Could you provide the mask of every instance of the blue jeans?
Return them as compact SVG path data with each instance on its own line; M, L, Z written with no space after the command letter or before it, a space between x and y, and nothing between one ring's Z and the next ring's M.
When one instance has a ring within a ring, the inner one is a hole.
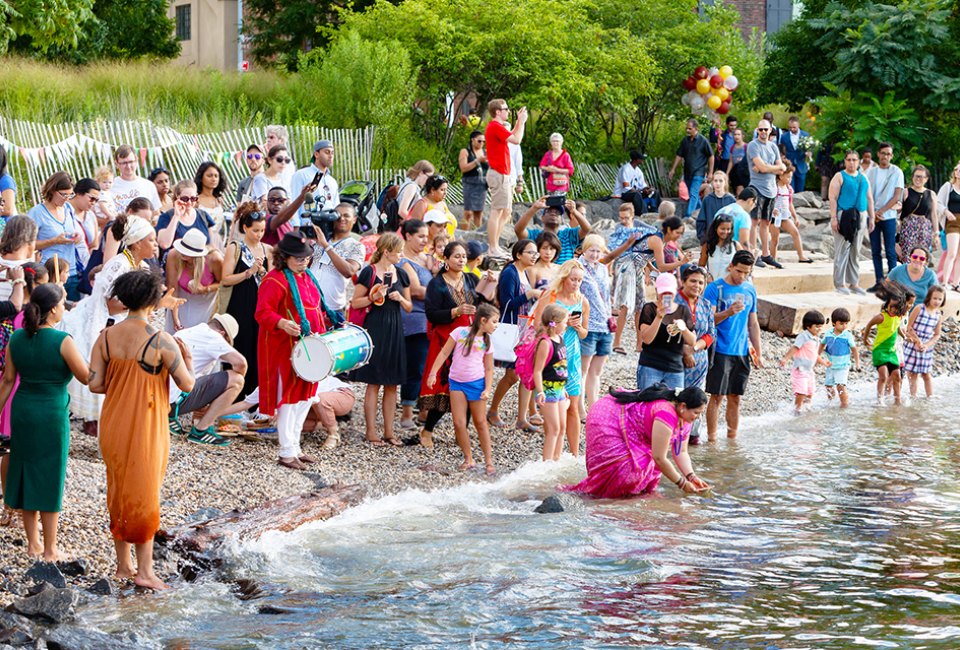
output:
M699 196L700 190L705 178L704 176L693 176L690 183L688 185L689 199L686 211L686 217L692 216L693 212L701 205Z
M885 251L889 274L897 265L897 257L895 247L895 242L897 230L897 219L876 220L874 229L870 234L871 249L876 281L878 283L884 279L883 264L883 255L881 249L881 243Z
M656 383L662 383L675 390L682 390L684 387L684 374L682 371L678 372L666 372L642 365L638 365L637 372L637 384L638 390L642 390Z

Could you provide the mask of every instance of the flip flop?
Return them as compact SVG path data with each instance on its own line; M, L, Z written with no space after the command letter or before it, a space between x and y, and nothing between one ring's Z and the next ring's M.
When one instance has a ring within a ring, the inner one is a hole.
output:
M285 460L281 458L277 460L278 465L291 469L301 471L305 470L306 466L297 459Z
M618 346L613 348L613 352L618 353L616 354L627 355L626 350L622 347Z
M805 259L798 260L798 263L804 263L811 264L815 261L809 258L807 258Z
M491 477L496 475L497 471L495 467L491 466L487 466L485 469L485 474L487 477Z
M364 439L367 443L374 447L386 447L387 443L382 439L370 440L372 439Z
M488 414L486 417L487 422L492 426L498 428L502 428L507 427L505 423L498 415L495 419Z
M534 433L538 432L538 429L528 422L522 423L517 423L515 428L519 431L529 433Z

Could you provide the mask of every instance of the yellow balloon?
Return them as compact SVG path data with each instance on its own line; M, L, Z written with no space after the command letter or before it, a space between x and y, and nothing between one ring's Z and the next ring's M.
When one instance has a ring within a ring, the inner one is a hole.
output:
M721 105L723 103L721 99L716 95L712 95L708 98L707 103L708 107L714 110L718 109Z
M706 95L710 90L711 87L708 79L701 79L697 81L696 89L698 93L702 95Z
M725 79L733 73L732 67L728 65L723 65L719 70L719 74L721 78Z
M727 100L730 96L729 91L724 87L720 87L719 89L715 89L714 93L723 101Z

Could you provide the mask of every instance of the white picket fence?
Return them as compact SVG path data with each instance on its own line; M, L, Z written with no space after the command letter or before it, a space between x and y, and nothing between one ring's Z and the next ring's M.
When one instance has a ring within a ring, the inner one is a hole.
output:
M265 128L249 128L209 134L185 134L168 127L147 122L129 121L107 121L43 124L0 117L0 143L7 151L9 172L17 181L20 192L17 205L21 210L40 201L40 189L47 178L56 171L65 170L75 179L93 177L97 167L112 163L113 152L120 144L131 144L138 152L140 175L147 176L152 169L163 165L175 180L193 178L200 163L214 160L224 171L232 188L248 173L243 157L246 149L252 143L262 144L266 139ZM339 178L367 178L370 169L375 129L326 129L314 126L288 126L291 155L302 166L311 160L313 143L321 139L329 139L335 144L336 154L332 172ZM232 205L234 195L231 191L224 199Z
M46 179L56 171L65 170L75 179L93 176L98 166L112 165L113 151L121 144L130 144L137 150L140 175L146 177L152 169L161 166L169 170L173 180L193 178L199 165L205 161L215 161L224 171L231 189L248 174L243 155L250 144L265 142L266 135L263 127L204 134L186 134L165 126L139 121L106 121L47 124L10 119L0 115L0 144L7 150L9 171L19 185L18 208L23 211L40 201L40 189ZM401 183L406 170L371 168L375 128L352 129L326 129L314 126L288 126L290 152L297 164L303 166L312 158L312 144L326 138L334 143L336 152L332 172L342 182L350 180L374 181L378 192L390 182ZM571 181L571 194L576 197L584 196L584 189L596 194L612 191L618 167L607 164L579 164ZM538 167L527 167L524 174L525 189L521 200L532 201L546 194L544 177ZM668 195L664 161L651 159L644 162L642 168L648 183L658 187L663 195ZM449 184L448 201L453 204L462 203L462 187L458 180ZM223 198L232 207L235 194L231 191Z

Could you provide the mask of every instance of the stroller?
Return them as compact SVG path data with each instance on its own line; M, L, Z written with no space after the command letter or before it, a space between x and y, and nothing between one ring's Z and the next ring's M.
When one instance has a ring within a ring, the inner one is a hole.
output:
M350 203L355 207L357 214L357 219L353 230L359 235L376 234L380 228L381 215L375 203L377 197L375 183L368 181L352 180L345 183L340 189L339 193L341 201Z

